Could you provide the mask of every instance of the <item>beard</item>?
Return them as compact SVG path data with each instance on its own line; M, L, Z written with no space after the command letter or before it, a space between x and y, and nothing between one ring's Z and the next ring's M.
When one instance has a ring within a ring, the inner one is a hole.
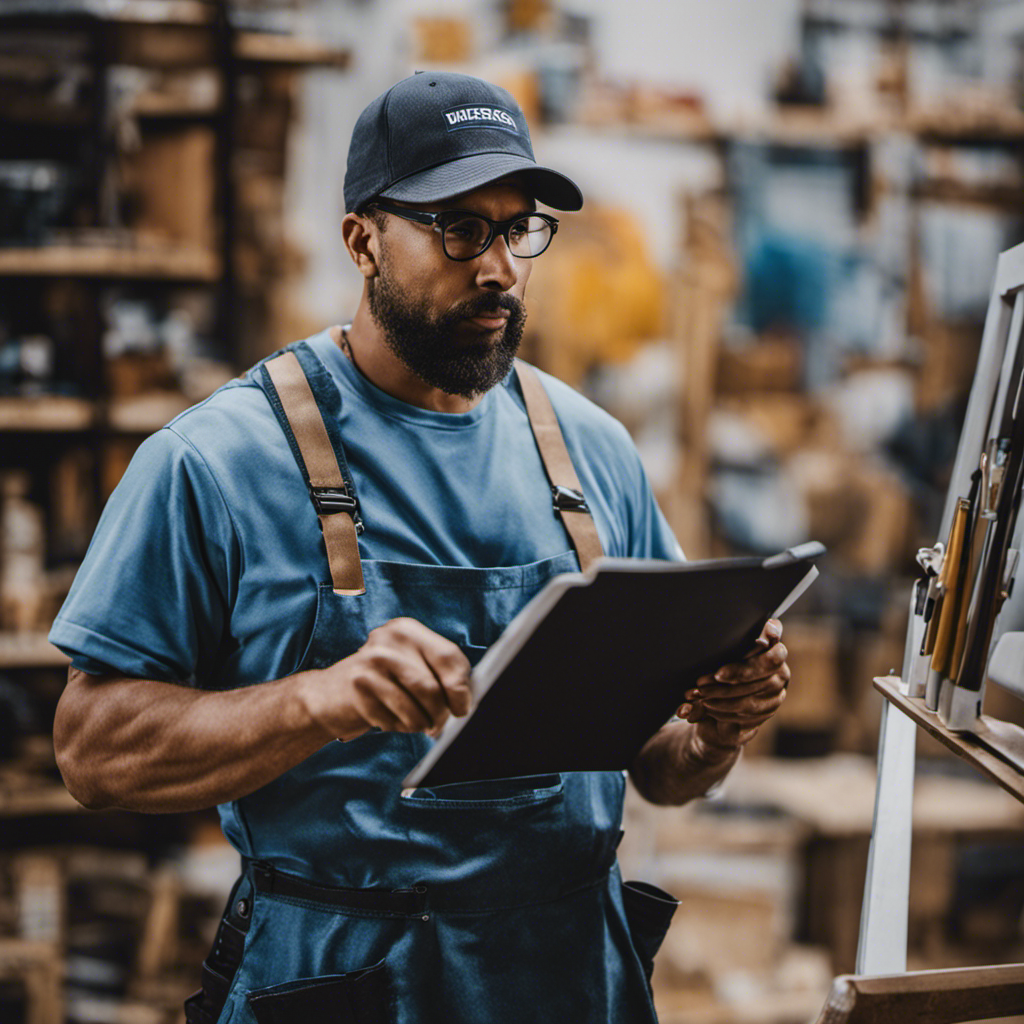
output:
M427 384L446 393L470 399L489 390L504 379L511 370L522 339L526 316L523 302L509 293L492 293L461 303L436 318L428 314L423 303L417 303L397 289L382 264L380 275L371 281L368 293L368 308L388 347L401 362ZM497 342L481 339L459 342L452 340L465 318L493 314L505 310L509 315Z

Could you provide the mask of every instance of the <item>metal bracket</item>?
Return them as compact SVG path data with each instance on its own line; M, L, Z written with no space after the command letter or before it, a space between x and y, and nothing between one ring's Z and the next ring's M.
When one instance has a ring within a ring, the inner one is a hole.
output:
M591 512L581 491L561 485L555 485L551 487L553 499L553 508L556 513L567 511Z
M357 533L363 533L364 525L358 514L358 501L342 488L309 488L311 499L318 515L330 515L340 513L348 513L353 519Z

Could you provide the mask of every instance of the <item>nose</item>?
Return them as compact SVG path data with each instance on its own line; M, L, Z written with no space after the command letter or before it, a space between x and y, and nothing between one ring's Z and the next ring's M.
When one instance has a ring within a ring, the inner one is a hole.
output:
M477 277L478 286L492 290L508 291L516 284L519 274L516 258L512 254L503 236L496 235L491 245L479 258Z

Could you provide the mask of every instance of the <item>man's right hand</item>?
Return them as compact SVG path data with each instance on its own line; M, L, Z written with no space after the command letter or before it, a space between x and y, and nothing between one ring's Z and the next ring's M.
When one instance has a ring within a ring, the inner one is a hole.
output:
M301 695L312 718L332 737L349 740L375 727L388 732L437 732L451 714L463 716L471 709L470 663L458 646L412 618L395 618L373 630L360 650L323 670L307 673Z
M374 630L358 652L322 670L308 670L270 682L224 690L200 690L183 684L113 675L90 675L72 667L55 715L54 740L58 766L72 795L89 808L116 807L154 813L190 811L241 798L272 781L336 738L351 739L375 727L394 732L436 731L450 714L463 715L470 709L469 662L458 646L414 620L400 617Z

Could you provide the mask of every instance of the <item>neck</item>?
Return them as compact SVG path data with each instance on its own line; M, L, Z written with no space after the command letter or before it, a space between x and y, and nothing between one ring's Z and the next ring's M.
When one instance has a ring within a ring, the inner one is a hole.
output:
M358 371L374 385L391 396L421 408L448 413L466 413L482 401L482 394L470 399L442 391L427 384L415 374L395 355L387 344L379 327L371 315L364 296L347 333L351 358Z

